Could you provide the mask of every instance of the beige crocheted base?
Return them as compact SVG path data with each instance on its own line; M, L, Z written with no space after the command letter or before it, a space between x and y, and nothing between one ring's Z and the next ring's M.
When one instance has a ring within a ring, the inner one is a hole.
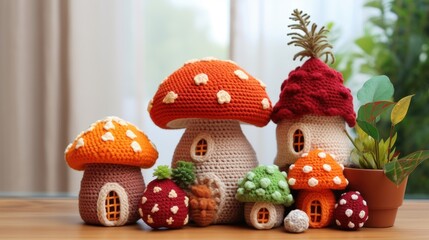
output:
M241 178L249 171L258 165L255 152L243 133L238 121L222 120L206 120L198 119L189 121L187 128L176 148L173 158L172 164L174 167L177 161L189 161L195 164L197 184L205 184L209 187L218 206L217 216L213 223L218 224L235 223L243 221L243 204L234 199L237 188L237 182ZM203 138L207 143L207 150L204 156L196 154L197 143Z
M265 202L259 202L255 203L245 203L245 209L244 214L246 223L250 226L252 226L257 229L271 229L280 226L283 220L284 214L285 209L283 205L274 204ZM268 222L263 223L258 221L258 212L264 208L269 212Z
M306 115L299 119L291 120L283 120L279 122L276 129L277 147L277 155L274 162L277 165L282 168L293 163L305 152L309 152L310 150L319 148L331 154L333 154L336 161L344 165L348 165L348 160L353 146L345 133L345 122L340 116L318 116ZM299 152L295 152L293 145L293 134L297 129L302 130L304 137L304 148Z

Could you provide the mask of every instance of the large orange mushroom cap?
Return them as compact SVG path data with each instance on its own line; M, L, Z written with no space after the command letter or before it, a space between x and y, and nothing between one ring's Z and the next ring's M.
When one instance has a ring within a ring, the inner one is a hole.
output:
M213 119L236 120L261 127L269 123L272 110L272 105L265 90L265 84L252 76L243 69L233 62L228 60L225 61L212 58L206 58L199 60L190 60L163 81L160 85L158 90L149 105L148 110L152 119L156 125L162 128L185 128L189 119Z
M338 164L334 159L331 154L325 152L319 149L316 149L304 154L295 163L290 166L288 176L288 181L289 185L292 189L321 190L327 189L338 190L345 189L348 184L348 180L344 177L343 172L344 167L342 164Z
M132 124L117 117L108 117L92 124L90 128L78 135L74 141L65 149L65 157L66 161L70 167L76 170L84 170L86 164L95 163L116 164L134 166L142 168L150 168L155 162L158 157L158 153L155 146L142 131Z

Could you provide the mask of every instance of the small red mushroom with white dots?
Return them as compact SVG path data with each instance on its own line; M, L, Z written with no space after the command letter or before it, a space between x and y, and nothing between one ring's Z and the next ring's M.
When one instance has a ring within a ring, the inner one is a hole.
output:
M364 226L364 224L368 219L368 207L366 202L358 191L350 191L346 193L343 193L335 206L334 215L335 222L338 227L345 230L356 230Z
M156 229L163 228L174 229L183 227L188 223L189 217L188 213L189 199L186 195L185 191L179 187L170 179L171 175L171 169L165 165L161 165L155 170L154 174L157 178L149 183L144 193L139 206L139 214L144 222L151 227Z

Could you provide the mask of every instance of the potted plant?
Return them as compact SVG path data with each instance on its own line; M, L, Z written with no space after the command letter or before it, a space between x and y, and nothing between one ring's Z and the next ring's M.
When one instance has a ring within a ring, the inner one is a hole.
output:
M367 227L389 227L393 226L396 216L397 210L402 203L405 191L408 176L420 163L429 158L429 150L423 150L414 152L404 157L400 157L400 152L395 148L395 144L397 136L396 127L405 117L411 102L413 95L407 96L396 102L391 100L394 92L394 88L387 76L377 76L368 80L358 92L357 97L362 104L358 111L356 131L356 135L355 139L349 138L353 142L354 148L351 153L351 163L349 168L345 168L344 174L349 181L348 189L360 191L363 197L367 200L369 209L369 218L365 225Z

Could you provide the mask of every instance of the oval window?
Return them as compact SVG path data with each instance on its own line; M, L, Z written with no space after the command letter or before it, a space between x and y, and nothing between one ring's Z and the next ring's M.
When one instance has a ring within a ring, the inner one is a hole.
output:
M269 223L270 214L267 208L264 207L264 208L259 209L258 213L257 214L257 219L258 223L263 224L267 223L268 221Z
M126 224L130 213L130 208L127 191L118 183L105 183L99 191L99 194L97 202L97 216L100 223L105 226L120 226Z
M201 133L195 137L191 146L190 153L192 159L199 162L207 160L213 148L214 142L208 133Z
M105 204L106 212L106 216L107 220L111 221L115 221L119 220L120 216L120 200L118 194L114 191L110 191L106 197Z
M205 156L207 152L207 143L206 139L202 138L202 139L198 141L196 146L195 149L195 155L198 156Z
M304 136L303 132L299 129L298 129L294 132L293 137L293 148L296 153L301 152L304 148Z
M288 151L287 149L288 154L290 154L295 158L296 158L300 157L302 153L309 152L309 151L311 147L311 133L306 125L301 123L296 123L291 126L288 130L286 142Z
M321 201L315 200L314 199L311 203L310 208L310 222L314 223L312 224L317 224L321 222L322 218L322 206L320 202Z

